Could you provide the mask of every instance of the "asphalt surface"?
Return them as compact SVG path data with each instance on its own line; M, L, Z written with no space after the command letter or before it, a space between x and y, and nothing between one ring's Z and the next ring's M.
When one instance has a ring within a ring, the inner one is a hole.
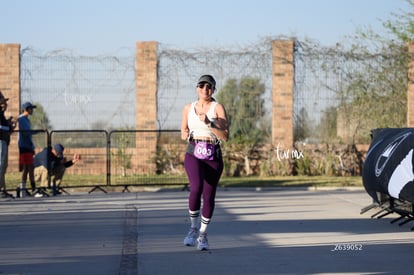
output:
M94 192L38 198L0 199L0 274L151 274L210 274L368 274L413 274L412 261L414 253L414 232L410 230L414 222L404 224L392 223L398 216L394 214L379 219L370 217L378 210L373 209L361 215L361 209L371 203L369 196L362 190L350 190L252 189L219 189L217 196L215 213L209 228L210 251L199 251L194 247L187 247L182 244L189 227L187 212L187 191L172 191L117 193Z

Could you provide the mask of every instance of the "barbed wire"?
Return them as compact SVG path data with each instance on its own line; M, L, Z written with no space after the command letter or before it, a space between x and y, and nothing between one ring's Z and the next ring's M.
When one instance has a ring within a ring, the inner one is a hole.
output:
M272 49L274 40L295 40L294 66L295 70L294 83L294 116L296 120L304 110L309 116L309 124L317 125L328 108L337 108L341 102L349 101L352 94L345 94L346 88L358 72L362 72L369 67L377 67L391 59L381 51L368 52L360 48L347 49L338 44L331 47L323 47L318 42L309 40L300 40L294 37L265 37L254 43L243 46L198 48L186 50L159 42L158 51L158 73L157 94L158 98L157 115L158 129L179 129L182 108L184 104L196 100L196 82L201 74L211 74L217 79L217 94L230 78L239 80L245 77L253 77L259 79L265 86L266 113L271 115L272 91ZM92 129L98 127L105 129L135 128L136 103L135 84L135 54L133 49L128 56L81 56L70 50L60 49L44 53L32 48L24 48L21 52L21 101L37 102L43 106L51 123L55 129Z
M130 128L135 126L135 56L80 56L69 50L58 50L45 53L41 53L31 48L26 48L21 51L21 95L22 101L30 101L42 104L52 125L56 129L91 129L99 126L105 129L118 128Z

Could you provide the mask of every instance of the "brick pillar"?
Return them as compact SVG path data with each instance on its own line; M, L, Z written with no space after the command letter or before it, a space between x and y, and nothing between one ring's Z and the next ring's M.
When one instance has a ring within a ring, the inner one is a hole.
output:
M408 71L407 92L407 127L414 127L414 42L410 42L412 43L408 43L408 54L409 58L408 63Z
M157 76L158 54L158 42L137 42L136 47L136 130L157 130ZM147 133L138 133L136 139L136 154L140 157L138 168L136 165L137 172L149 173L155 172L155 164L154 159L156 151L157 140L157 136L156 132L151 132Z
M294 41L288 40L279 40L273 41L272 50L273 57L272 64L272 108L273 112L272 125L272 144L275 148L279 144L281 149L290 149L293 145L293 103L294 81Z
M0 89L5 97L9 99L8 104L8 108L5 114L6 118L10 116L17 118L19 114L21 102L20 101L20 44L0 44ZM17 133L12 134L9 149L9 163L7 171L12 172L18 172L18 156ZM7 183L7 188L11 189L15 187Z

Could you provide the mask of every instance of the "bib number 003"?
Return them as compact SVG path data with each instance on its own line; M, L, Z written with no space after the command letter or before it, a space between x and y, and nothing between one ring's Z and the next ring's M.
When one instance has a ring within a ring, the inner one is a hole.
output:
M207 160L212 160L214 159L215 149L215 145L204 142L199 142L195 145L194 152L194 156L200 159Z

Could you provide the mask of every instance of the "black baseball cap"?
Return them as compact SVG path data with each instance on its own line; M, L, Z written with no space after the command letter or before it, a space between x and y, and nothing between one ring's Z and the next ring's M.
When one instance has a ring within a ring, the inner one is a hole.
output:
M214 78L212 77L214 76L208 75L202 75L199 79L197 83L198 84L202 83L206 83L210 84L213 88L216 86L216 82Z

